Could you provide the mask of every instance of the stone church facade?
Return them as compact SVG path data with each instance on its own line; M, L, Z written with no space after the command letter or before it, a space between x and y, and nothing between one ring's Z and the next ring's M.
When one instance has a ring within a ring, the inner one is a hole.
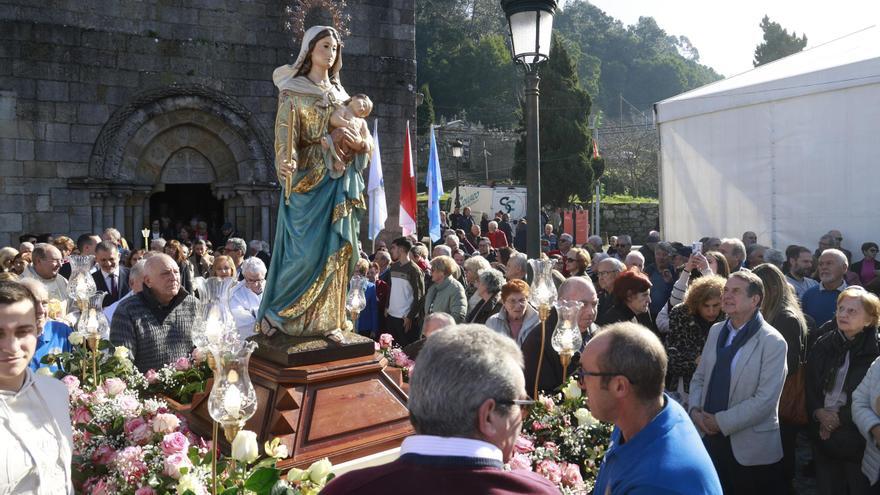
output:
M16 245L20 233L77 235L116 226L134 246L142 246L140 231L162 215L198 216L214 223L231 222L245 239L273 240L280 188L274 172L273 129L278 94L270 78L275 67L293 61L299 45L284 27L286 2L267 0L69 0L45 4L28 0L0 0L0 245ZM342 81L349 93L367 93L375 103L372 117L379 120L389 217L384 235L390 237L396 228L403 135L407 120L415 120L415 34L413 0L349 0L352 34L344 39Z

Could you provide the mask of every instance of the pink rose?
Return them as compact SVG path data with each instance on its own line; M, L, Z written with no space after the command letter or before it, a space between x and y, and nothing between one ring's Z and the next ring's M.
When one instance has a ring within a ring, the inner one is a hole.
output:
M134 495L156 495L156 493L154 489L148 486L144 486L139 488L135 491Z
M544 396L540 396L539 400L544 406L548 411L553 411L555 405L552 399L548 397Z
M388 349L386 348L392 347L391 346L393 342L393 338L390 334L386 333L384 333L380 335L379 340L380 347L383 349Z
M136 417L126 422L124 428L125 433L129 440L138 445L143 445L149 442L153 433L147 421L140 417Z
M583 484L583 479L578 465L573 463L565 464L562 469L562 481L565 486L572 487L576 487Z
M180 469L186 467L192 467L191 461L189 459L183 452L178 452L170 455L164 459L163 470L164 474L175 479L179 479L181 475L180 473Z
M546 459L538 462L536 471L554 484L559 484L562 479L562 471L559 465L556 462Z
M88 423L93 419L88 409L84 407L80 407L75 409L72 415L72 422L75 424L86 424Z
M107 445L101 445L94 451L91 457L92 462L99 465L106 465L112 463L116 456L116 451L111 447Z
M127 418L138 414L141 404L135 397L128 395L124 395L117 398L117 404Z
M190 360L184 356L177 359L174 364L174 368L179 371L186 371L192 367Z
M394 361L395 366L402 368L406 368L412 362L408 357L402 350L398 349L391 350L392 357Z
M534 445L532 440L524 436L520 435L517 439L514 447L516 452L521 453L528 453L534 451Z
M115 396L123 392L126 388L126 384L121 379L117 378L109 378L104 381L102 387L105 393L110 396Z
M183 433L178 432L175 432L164 435L161 445L162 451L167 455L174 453L183 452L185 453L189 447L189 441Z
M200 348L196 347L192 353L192 358L194 363L199 364L203 362L207 359L207 355L205 351Z
M60 380L67 386L69 393L73 394L72 393L79 388L80 384L80 380L75 376L71 375L67 375Z
M181 423L175 414L161 413L156 415L156 416L153 420L152 428L155 433L170 433L176 430Z
M149 369L145 374L145 378L149 384L153 384L157 382L158 380L158 373L153 369Z
M100 479L93 484L89 493L92 495L113 495L117 493L115 482L111 480Z
M548 426L545 424L538 421L533 421L532 426L532 430L536 431L546 429Z
M129 483L134 483L141 479L148 471L148 467L143 459L143 450L138 446L128 446L118 453L114 463L121 476Z
M512 457L508 464L511 470L526 470L531 471L532 469L531 461L528 456L522 453L515 453Z

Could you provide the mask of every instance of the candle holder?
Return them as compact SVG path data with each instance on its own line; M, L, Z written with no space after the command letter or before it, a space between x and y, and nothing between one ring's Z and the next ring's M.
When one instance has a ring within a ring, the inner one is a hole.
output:
M144 238L144 248L145 250L149 250L149 243L150 229L145 227L145 228L141 230L142 237Z
M346 299L345 308L349 313L351 318L353 331L357 331L357 321L359 314L366 306L365 291L366 279L359 275L355 275L351 280L349 284L349 292Z
M222 426L226 440L231 444L246 421L255 414L257 407L257 400L255 390L249 376L248 367L250 356L257 347L256 342L246 342L239 345L220 350L215 356L216 364L215 379L208 400L208 411L215 424Z
M557 298L557 291L554 283L552 274L553 270L553 262L548 259L537 259L533 260L529 260L533 273L533 279L530 292L530 301L532 305L538 309L539 317L541 324L541 342L536 371L533 394L534 399L538 399L539 382L545 346L546 336L545 326L550 314L550 310Z
M106 292L95 292L86 298L78 298L76 302L79 312L78 318L74 326L75 330L82 335L91 354L92 381L96 388L99 384L98 365L98 356L100 352L99 346L101 338L109 336L109 323L103 312L103 302ZM85 360L82 362L84 380L87 374Z
M559 355L563 370L563 384L567 381L568 371L568 367L572 357L575 352L579 351L583 341L577 322L578 315L583 305L580 301L572 300L559 300L554 305L557 311L557 324L551 338L551 346Z

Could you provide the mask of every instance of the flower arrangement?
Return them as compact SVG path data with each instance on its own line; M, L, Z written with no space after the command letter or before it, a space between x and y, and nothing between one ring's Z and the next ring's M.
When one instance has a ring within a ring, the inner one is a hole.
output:
M84 338L79 332L72 332L68 338L72 346L70 352L49 353L41 358L41 363L47 365L37 371L42 374L48 374L60 379L66 376L75 376L87 382L92 386L92 353L84 343ZM97 368L98 376L98 383L102 383L109 378L117 378L123 381L128 389L141 391L146 389L148 384L146 379L134 366L133 362L129 359L130 353L128 349L123 346L114 346L107 340L100 340L98 344ZM55 367L57 371L51 372L49 367Z
M191 355L178 358L174 363L169 363L158 370L150 369L143 375L148 385L147 391L152 394L161 394L181 404L190 404L195 394L205 392L207 383L213 374L208 364L206 354L197 347Z
M526 469L539 473L558 486L564 494L585 494L591 492L610 438L611 426L597 421L586 407L586 401L576 381L572 377L560 393L550 396L541 395L531 409L523 425L523 430L516 443L514 455L508 465L512 469Z
M402 370L404 383L408 381L416 363L395 343L393 337L389 334L385 333L380 335L379 341L374 343L376 351L381 353L386 359L390 367L399 368Z

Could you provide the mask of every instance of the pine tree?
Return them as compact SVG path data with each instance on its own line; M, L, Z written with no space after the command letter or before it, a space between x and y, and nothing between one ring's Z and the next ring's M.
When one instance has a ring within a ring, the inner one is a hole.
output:
M544 205L565 206L573 194L584 200L590 199L594 170L591 164L592 145L588 124L591 100L587 92L579 87L575 66L559 39L554 35L549 59L540 69L541 78L539 107L541 170L541 199ZM515 154L514 177L524 182L526 175L525 129L516 145Z
M435 114L433 104L433 99L430 92L429 85L426 83L421 86L419 92L424 95L422 103L417 108L417 135L425 135L435 120Z
M753 65L757 67L803 50L807 43L807 37L803 34L799 39L795 31L790 34L780 24L770 21L766 14L762 20L760 26L764 32L763 37L764 41L756 47Z

